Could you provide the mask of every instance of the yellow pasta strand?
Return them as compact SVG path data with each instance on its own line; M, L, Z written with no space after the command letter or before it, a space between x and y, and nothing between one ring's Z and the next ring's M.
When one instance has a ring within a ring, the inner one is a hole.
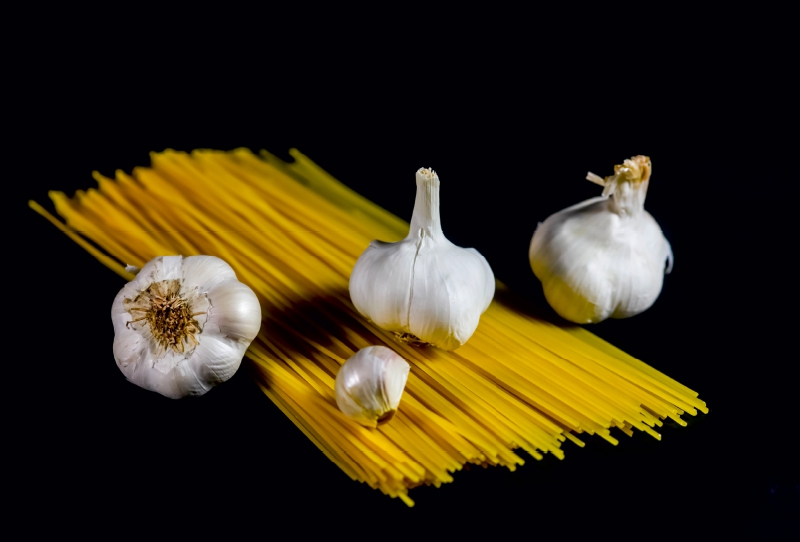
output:
M498 294L469 343L454 352L408 345L363 319L352 306L347 289L351 267L372 238L395 242L406 235L409 225L341 184L299 152L290 151L295 161L289 164L264 151L259 155L241 148L230 152L206 150L153 153L151 168L136 168L130 176L118 170L114 180L95 173L99 187L69 197L56 191L49 194L63 223L34 201L29 205L110 269L130 281L125 264L141 266L156 256L208 254L224 258L257 294L265 316L262 329L246 353L263 393L345 474L413 507L408 490L422 484L438 486L454 481L451 474L467 464L503 465L512 470L525 462L514 450L522 448L537 460L549 453L563 460L562 442L568 440L582 448L586 444L576 434L595 434L615 445L612 426L629 437L637 430L661 439L655 428L667 417L684 426L683 413L709 412L697 393L577 326L561 327L528 315L508 303L508 290L498 282ZM361 347L378 344L388 346L408 360L411 370L399 411L392 421L374 430L357 425L337 409L333 388L338 368Z

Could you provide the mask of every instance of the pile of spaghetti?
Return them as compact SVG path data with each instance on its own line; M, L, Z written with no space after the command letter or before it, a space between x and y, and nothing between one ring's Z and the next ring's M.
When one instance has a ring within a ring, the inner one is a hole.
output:
M560 327L515 309L503 285L468 344L452 352L406 344L360 317L349 300L348 279L355 261L372 239L394 242L406 236L409 225L339 183L302 154L292 151L295 161L288 164L266 152L257 155L242 149L230 152L200 150L188 153L169 151L152 155L152 167L135 169L130 176L118 170L115 180L94 173L100 188L77 192L71 199L61 192L49 193L62 222L33 201L30 205L112 270L130 280L125 264L140 266L160 255L214 255L226 260L259 297L264 317L262 329L246 354L265 394L346 474L412 506L407 490L421 484L439 485L453 480L451 474L467 463L504 466L513 470L524 461L514 450L521 448L538 460L547 452L563 459L562 443L568 439L583 447L579 434L597 435L616 445L610 430L615 427L630 436L635 429L660 439L657 429L667 417L684 426L681 414L707 410L697 393L576 326ZM411 371L398 413L391 422L374 429L365 429L339 412L334 397L334 379L342 363L360 349L370 345L387 345L409 361Z

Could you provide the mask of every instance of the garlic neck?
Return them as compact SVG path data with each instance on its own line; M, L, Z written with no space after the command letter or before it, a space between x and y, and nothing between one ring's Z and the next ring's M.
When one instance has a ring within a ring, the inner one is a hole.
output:
M424 235L430 236L442 234L439 209L439 188L440 184L438 176L434 171L427 168L422 168L416 172L417 189L415 203L410 226L409 236L417 237Z
M604 178L589 172L586 178L591 181L604 187L603 196L612 196L610 203L610 210L621 216L635 216L642 212L652 170L652 166L649 156L638 155L626 160L621 164L615 166L613 175Z
M612 195L610 203L610 207L612 211L621 216L635 216L643 211L646 194L649 181L638 183L620 182L617 186Z

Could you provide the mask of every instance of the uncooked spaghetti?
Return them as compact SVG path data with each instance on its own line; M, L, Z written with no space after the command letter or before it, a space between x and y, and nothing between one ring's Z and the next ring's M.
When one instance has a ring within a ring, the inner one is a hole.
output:
M141 266L155 256L208 254L222 257L257 294L265 316L261 331L246 353L262 390L326 456L351 477L413 506L407 490L419 485L452 482L451 474L467 464L501 465L513 470L524 461L515 451L520 448L539 460L548 452L563 459L562 442L568 439L582 447L578 434L595 434L615 445L614 426L631 437L634 429L660 439L657 429L667 417L684 426L683 413L709 412L697 393L578 327L561 327L521 312L505 301L510 292L498 282L498 296L482 317L479 327L468 343L454 352L407 344L363 319L353 307L348 294L348 278L355 261L372 239L395 242L407 235L409 224L348 189L298 152L292 151L295 161L289 164L263 151L260 156L243 149L230 152L199 150L189 154L171 151L153 154L151 168L137 168L129 175L117 170L116 180L93 174L100 187L68 196L59 192L49 193L64 224L33 201L30 205L112 270L130 281L125 264ZM374 429L362 427L339 411L334 398L334 380L340 366L361 347L381 344L394 349L412 366L399 410L391 422Z

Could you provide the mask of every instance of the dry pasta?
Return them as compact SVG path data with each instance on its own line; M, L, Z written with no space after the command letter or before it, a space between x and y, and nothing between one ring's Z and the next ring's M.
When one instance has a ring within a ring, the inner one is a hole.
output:
M697 393L576 326L560 327L516 309L506 288L499 283L496 297L468 344L452 352L406 344L362 318L351 304L347 288L352 265L373 238L396 242L407 234L408 224L345 187L295 150L291 164L262 151L260 156L242 148L231 152L209 151L153 153L151 168L136 168L130 176L118 170L114 180L95 173L99 188L78 192L71 198L60 192L49 193L62 222L33 201L30 205L113 271L130 280L124 264L140 266L155 256L210 254L225 259L258 295L264 314L262 329L247 353L261 389L331 461L351 477L413 506L407 490L421 484L451 483L452 473L468 463L504 466L513 470L524 461L515 451L520 448L539 460L548 452L563 459L561 444L567 439L582 447L578 434L595 434L616 445L611 427L631 436L635 428L660 440L658 428L667 417L684 426L683 413L709 412ZM362 427L339 412L333 394L334 379L341 364L359 349L376 343L394 348L412 367L400 408L393 421L374 430Z

